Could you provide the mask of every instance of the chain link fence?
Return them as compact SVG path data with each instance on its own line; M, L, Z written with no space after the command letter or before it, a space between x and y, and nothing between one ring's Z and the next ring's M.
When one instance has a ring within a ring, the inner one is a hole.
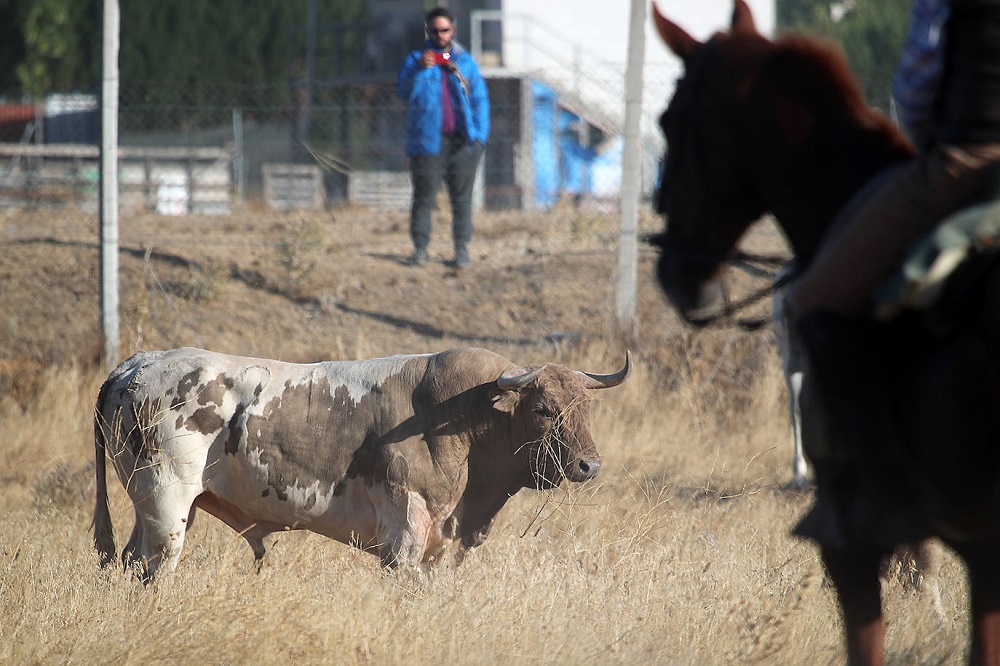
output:
M120 92L121 200L123 210L154 210L164 214L222 213L258 200L277 210L358 205L395 210L408 208L410 187L405 145L407 103L396 95L394 79L343 79L336 81L295 82L285 85L190 84L182 82L122 84ZM570 68L544 68L521 74L483 66L490 96L492 129L476 189L476 206L489 210L550 210L567 201L573 206L617 211L621 183L623 72L613 67L589 67L586 77ZM95 95L52 95L38 102L22 101L11 95L0 98L0 206L51 206L72 203L96 207L99 106ZM645 108L642 126L644 193L652 194L663 146L656 120L666 102L665 95L660 108ZM646 81L661 87L667 73L647 70Z

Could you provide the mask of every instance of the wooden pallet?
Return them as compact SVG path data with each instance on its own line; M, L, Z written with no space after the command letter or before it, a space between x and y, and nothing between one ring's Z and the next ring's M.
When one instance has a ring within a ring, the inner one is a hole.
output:
M263 166L263 180L265 201L272 210L283 212L293 210L321 210L325 204L326 196L322 169L317 165L266 163Z

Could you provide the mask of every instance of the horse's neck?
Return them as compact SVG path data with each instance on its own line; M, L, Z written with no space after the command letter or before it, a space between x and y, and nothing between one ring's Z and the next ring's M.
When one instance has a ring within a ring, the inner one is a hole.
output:
M907 157L880 135L854 128L846 132L843 128L828 131L818 128L813 137L801 150L789 155L784 164L784 173L772 196L771 209L786 233L797 255L809 258L815 253L825 233L839 212L870 179L887 167Z
M812 90L798 96L794 86L803 79L799 77L778 76L768 79L760 88L762 105L757 107L766 117L760 125L760 145L767 149L758 151L758 179L766 205L782 226L797 255L808 260L815 252L824 234L840 210L862 186L883 169L910 156L912 152L906 141L888 120L869 111L858 101L852 105L839 99L834 85L822 85L818 75L812 77Z

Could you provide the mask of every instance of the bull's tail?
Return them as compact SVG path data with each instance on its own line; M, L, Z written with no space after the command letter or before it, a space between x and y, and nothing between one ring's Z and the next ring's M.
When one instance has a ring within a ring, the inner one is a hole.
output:
M94 424L96 475L96 497L93 524L94 530L94 544L100 559L100 566L103 568L114 562L116 550L107 492L106 473L107 428L113 425L106 422L104 406L113 381L110 376L100 390L95 409Z

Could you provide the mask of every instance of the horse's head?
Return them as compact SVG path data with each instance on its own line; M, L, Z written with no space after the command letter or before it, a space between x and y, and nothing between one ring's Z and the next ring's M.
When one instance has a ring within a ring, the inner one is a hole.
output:
M747 227L765 212L753 181L754 173L745 157L754 149L743 130L751 121L740 108L770 43L756 31L752 16L743 0L736 1L730 32L717 34L705 43L697 41L677 25L662 16L653 4L654 21L665 44L683 60L685 75L678 81L674 95L660 122L668 145L661 176L658 209L667 219L666 232L652 240L662 249L657 276L672 303L686 320L696 324L709 318L722 304L721 269Z
M723 311L722 271L745 230L766 211L774 214L803 266L814 254L835 214L868 179L889 165L911 157L912 148L892 122L866 105L841 49L833 42L791 35L774 42L758 33L745 0L735 0L730 30L701 43L652 7L656 27L665 44L683 61L684 73L660 122L668 145L661 176L658 210L666 217L666 231L652 241L662 249L657 276L672 303L689 323L705 323Z

